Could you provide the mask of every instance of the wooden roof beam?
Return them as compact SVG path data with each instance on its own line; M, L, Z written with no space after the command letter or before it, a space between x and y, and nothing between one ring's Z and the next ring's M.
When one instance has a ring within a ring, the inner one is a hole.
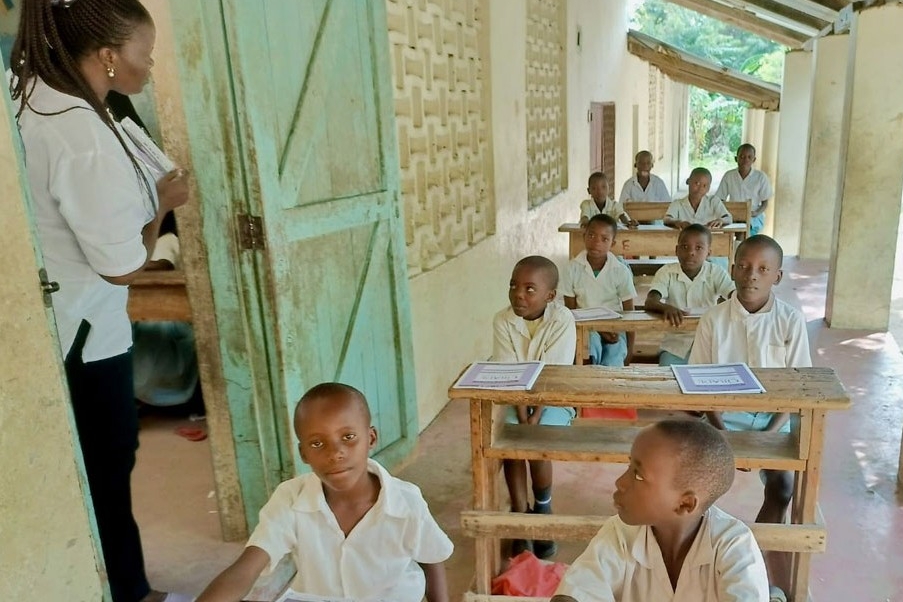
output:
M778 110L780 105L780 87L728 68L716 64L691 54L687 53L645 34L631 30L628 34L627 43L629 52L653 65L673 80L716 92L748 102L751 107L769 110Z
M761 18L752 13L727 6L713 0L668 0L670 2L735 26L755 34L792 48L800 48L811 36L771 22Z
M765 20L769 21L810 36L815 36L823 28L831 23L834 19L824 20L796 10L788 6L781 0L719 0L738 9L748 11Z

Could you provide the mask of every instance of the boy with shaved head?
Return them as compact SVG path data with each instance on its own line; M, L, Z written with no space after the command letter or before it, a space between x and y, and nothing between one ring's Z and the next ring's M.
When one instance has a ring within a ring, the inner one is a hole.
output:
M292 555L297 572L290 586L296 592L332 598L420 602L424 596L430 602L449 602L443 562L450 557L454 546L432 517L418 487L390 475L383 467L368 457L378 438L365 397L356 388L338 383L323 383L312 388L301 398L295 410L294 423L301 457L313 471L280 484L260 513L260 521L241 556L209 585L196 602L241 601L264 570L272 570L287 553Z
M614 504L618 514L608 520L583 553L566 572L552 602L644 602L666 600L677 602L767 602L768 582L763 559L752 533L745 524L714 506L714 502L730 488L734 477L734 458L729 445L721 433L703 422L670 419L641 430L632 445L629 467L616 482Z

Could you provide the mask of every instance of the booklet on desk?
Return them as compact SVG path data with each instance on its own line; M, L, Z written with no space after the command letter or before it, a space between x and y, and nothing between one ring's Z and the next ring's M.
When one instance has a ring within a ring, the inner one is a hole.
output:
M497 389L512 390L529 390L535 382L544 365L541 361L511 363L499 362L476 362L470 365L454 385L453 388Z
M591 308L571 309L572 313L576 322L599 320L618 319L622 317L622 315L615 311L604 307L595 307Z
M765 389L760 382L745 363L724 364L671 365L672 370L683 394L713 394L764 393Z
M316 596L311 594L302 593L289 589L276 602L355 602L354 600L346 598Z

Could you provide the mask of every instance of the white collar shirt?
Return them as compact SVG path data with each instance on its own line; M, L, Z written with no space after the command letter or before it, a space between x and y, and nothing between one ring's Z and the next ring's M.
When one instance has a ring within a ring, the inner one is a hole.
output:
M729 301L711 308L702 317L697 328L689 360L689 364L700 364L744 362L753 367L781 368L794 367L808 367L812 366L805 320L801 312L789 304L775 297L773 293L763 309L753 314L749 313L734 295Z
M735 290L735 285L724 268L709 261L704 261L699 273L691 280L684 272L678 263L667 264L656 272L649 290L660 292L663 302L685 310L699 310L711 307L718 303L719 298L727 299L731 291ZM662 340L661 349L680 357L687 357L694 340L694 333L667 332Z
M622 310L622 303L635 298L636 294L631 269L620 261L613 253L609 252L605 263L598 275L595 274L587 259L585 250L567 264L559 290L564 297L574 297L578 308L603 307L618 311Z
M576 327L572 312L561 304L554 302L547 304L541 323L535 333L531 336L525 320L515 314L509 306L496 314L493 321L494 339L492 361L510 362L541 361L550 364L571 365L574 361L576 346Z
M732 169L725 173L714 196L723 201L751 201L751 211L757 210L763 201L770 199L774 193L768 176L760 170L752 169L745 179L740 176L738 169Z
M600 214L605 214L617 220L621 215L626 213L622 203L609 198L606 201L601 211L593 198L584 200L581 204L581 219L584 217L588 219Z
M722 219L726 225L732 222L731 215L722 201L714 196L704 196L700 202L698 207L695 211L690 203L688 196L672 202L669 206L666 212L666 218L671 218L678 221L686 221L690 223L705 224L716 219Z
M286 554L291 554L298 572L290 585L293 591L328 597L399 602L420 602L425 593L425 576L418 563L433 564L447 561L453 550L452 542L437 524L416 485L395 478L371 458L368 462L368 470L380 477L381 489L376 503L346 537L326 501L320 480L313 474L303 475L280 484L260 513L260 521L246 544L266 551L270 560L268 571L272 570Z
M19 127L26 155L26 169L32 195L32 205L40 248L49 279L59 282L60 290L52 296L59 339L64 356L69 352L82 319L92 325L81 356L86 363L125 353L131 345L131 324L126 311L128 287L110 284L99 275L120 276L138 270L148 258L141 231L155 216L156 194L153 176L145 170L153 198L149 197L131 162L113 133L84 100L56 91L38 78L25 109L19 119ZM41 115L34 111L59 114Z
M586 602L768 602L768 582L763 558L750 529L741 521L713 506L706 511L696 536L683 562L675 589L671 584L659 546L650 526L628 526L617 516L611 517L564 575L556 593Z
M626 181L622 188L619 198L619 202L624 203L628 201L639 202L671 202L672 199L663 180L654 174L650 174L650 179L645 189L643 189L635 175Z

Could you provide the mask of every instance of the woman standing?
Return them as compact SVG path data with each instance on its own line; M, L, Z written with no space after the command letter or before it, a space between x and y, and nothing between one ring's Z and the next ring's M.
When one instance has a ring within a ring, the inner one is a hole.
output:
M155 36L153 20L138 0L23 0L17 38L12 53L12 97L18 104L17 119L23 142L39 242L49 277L61 285L54 297L54 309L72 403L112 595L116 602L154 602L165 599L165 594L150 590L145 573L139 533L132 514L130 480L138 443L131 360L131 329L126 307L129 283L143 270L154 248L164 215L187 201L188 187L182 170L174 170L156 182L135 155L134 147L107 110L105 100L110 90L129 95L140 92L149 77Z

